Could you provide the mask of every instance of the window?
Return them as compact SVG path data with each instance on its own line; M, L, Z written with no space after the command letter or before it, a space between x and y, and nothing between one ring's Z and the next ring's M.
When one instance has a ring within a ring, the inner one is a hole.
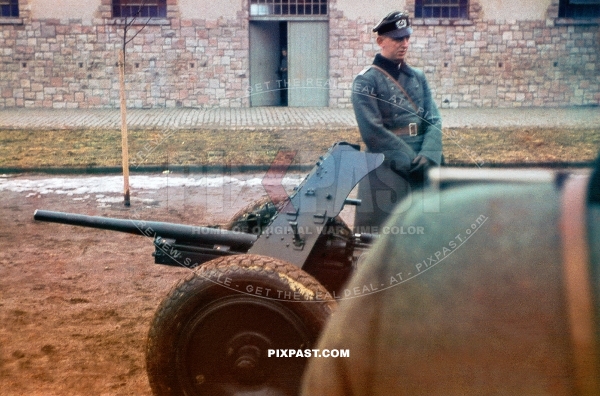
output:
M572 18L579 19L596 18L600 18L600 0L561 0L559 4L559 18Z
M166 0L113 0L113 17L167 17Z
M19 17L19 13L18 0L0 0L0 17Z
M415 18L437 18L460 19L468 19L468 0L415 0Z
M327 0L250 0L250 15L253 16L280 15L327 15Z

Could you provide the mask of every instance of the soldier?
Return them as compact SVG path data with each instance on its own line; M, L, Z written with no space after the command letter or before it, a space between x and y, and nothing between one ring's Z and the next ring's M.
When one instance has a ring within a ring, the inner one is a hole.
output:
M411 190L422 186L427 169L431 165L440 165L442 158L442 145L441 118L432 97L429 86L423 72L408 65L406 59L412 29L407 13L395 11L385 16L372 30L377 33L377 43L381 50L376 56L372 65L363 70L355 79L353 84L352 101L360 132L368 151L382 153L387 157L384 165L359 184L359 197L363 204L357 208L355 226L358 232L375 232L399 201L410 194Z
M386 226L397 226L416 221L425 227L425 235L383 235L346 288L353 298L341 301L338 309L323 331L317 349L348 350L350 357L312 360L305 374L303 394L352 395L542 395L600 395L600 335L597 317L600 305L600 157L593 177L557 175L555 182L488 184L449 189L441 192L441 200L446 203L440 213L426 214L412 207L405 212L394 212ZM439 198L425 193L424 200Z

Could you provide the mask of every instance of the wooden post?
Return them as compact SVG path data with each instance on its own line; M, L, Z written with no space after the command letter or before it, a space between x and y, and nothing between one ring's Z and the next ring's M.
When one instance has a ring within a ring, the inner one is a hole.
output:
M124 181L124 206L130 206L129 170L128 157L128 141L127 120L126 107L125 84L125 57L124 55L125 47L119 53L119 69L120 91L121 128L122 140L122 162Z

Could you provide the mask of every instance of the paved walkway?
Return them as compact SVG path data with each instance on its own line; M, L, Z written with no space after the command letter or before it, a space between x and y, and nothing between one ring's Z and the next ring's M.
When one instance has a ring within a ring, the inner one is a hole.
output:
M336 128L357 127L352 109L264 107L251 108L178 109L133 109L128 111L128 125L130 129L183 129L206 128L233 129L308 129L318 127ZM458 109L441 109L444 127L477 127L488 126L510 127L523 126L579 128L600 126L600 107L574 107L572 108L542 108L484 109L480 108ZM120 110L104 109L0 109L0 129L92 129L120 128Z

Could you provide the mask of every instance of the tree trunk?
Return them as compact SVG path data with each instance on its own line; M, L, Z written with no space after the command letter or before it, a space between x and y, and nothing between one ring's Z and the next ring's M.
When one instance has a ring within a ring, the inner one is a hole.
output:
M128 157L128 142L127 119L126 101L125 80L125 64L124 57L125 47L119 53L119 69L120 91L121 128L122 140L122 162L124 181L124 206L130 206L129 170Z

